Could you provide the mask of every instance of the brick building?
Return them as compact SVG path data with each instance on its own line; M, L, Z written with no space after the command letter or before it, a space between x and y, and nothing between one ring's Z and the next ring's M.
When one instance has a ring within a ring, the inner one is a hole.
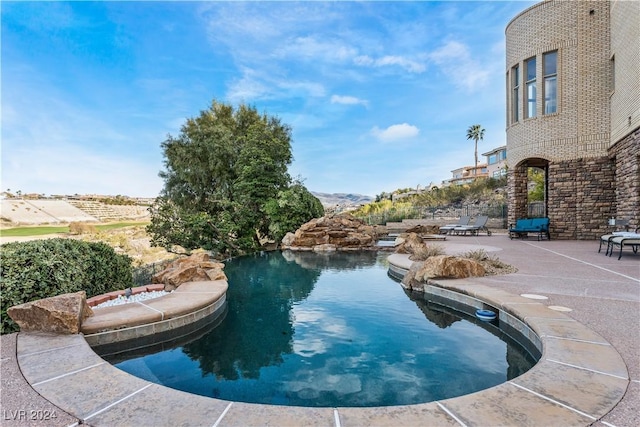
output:
M639 206L640 202L640 1L585 1L547 0L530 7L515 17L506 27L506 72L507 106L506 110L508 166L509 223L527 216L527 169L535 166L546 172L545 213L550 219L551 237L562 239L593 239L610 230L608 218L629 219L635 228L640 226Z

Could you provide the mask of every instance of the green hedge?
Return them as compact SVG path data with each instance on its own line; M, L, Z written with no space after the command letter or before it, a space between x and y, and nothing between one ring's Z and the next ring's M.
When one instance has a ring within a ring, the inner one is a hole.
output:
M4 334L17 331L18 327L7 315L7 309L12 306L57 295L84 290L89 297L129 287L133 285L131 260L128 256L116 254L113 248L102 242L87 242L71 239L58 238L11 243L0 246L0 286L2 294L1 309L2 320L0 333Z

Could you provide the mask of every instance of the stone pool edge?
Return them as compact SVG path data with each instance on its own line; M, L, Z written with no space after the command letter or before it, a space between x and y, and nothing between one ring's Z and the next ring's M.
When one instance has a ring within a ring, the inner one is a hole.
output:
M560 422L564 425L589 425L609 412L623 396L629 383L629 375L622 359L612 346L599 335L562 313L551 310L541 303L481 285L473 285L457 280L429 284L426 290L430 293L498 309L503 318L516 318L539 338L543 352L541 359L530 371L512 380L489 389L455 398L415 405L366 408L313 408L278 406L232 402L194 395L158 385L124 373L106 362L95 353L81 334L68 336L19 333L17 346L18 361L24 376L34 389L45 398L82 421L95 426L108 425L251 425L422 425L447 426L476 425L551 425Z

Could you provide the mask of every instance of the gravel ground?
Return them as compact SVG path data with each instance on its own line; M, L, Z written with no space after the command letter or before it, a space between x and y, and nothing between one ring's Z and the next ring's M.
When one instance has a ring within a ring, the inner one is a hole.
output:
M149 292L145 292L129 296L130 297L123 296L119 296L116 298L97 305L93 308L96 308L114 306L137 302L140 302L160 297L168 294L171 292L161 291L153 291Z

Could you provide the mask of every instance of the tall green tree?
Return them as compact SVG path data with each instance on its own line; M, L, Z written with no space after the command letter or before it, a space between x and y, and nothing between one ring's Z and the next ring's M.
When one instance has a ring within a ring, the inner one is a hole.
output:
M202 248L228 255L249 252L260 247L260 236L270 235L269 217L265 210L266 203L278 198L279 193L288 189L291 183L288 167L292 160L291 147L291 129L277 118L258 113L255 108L244 105L235 107L214 101L208 109L200 112L199 116L187 119L176 138L170 135L162 144L164 159L164 170L158 175L165 180L163 190L151 209L151 223L147 229L154 245L172 250L175 245L188 250Z
M474 174L477 174L478 156L478 150L477 148L479 140L483 140L485 129L484 130L480 124L476 124L470 126L467 131L467 139L472 139L475 141L474 160L475 158L474 170Z
M280 241L287 232L294 232L300 225L309 221L310 219L320 217L324 215L324 209L319 199L312 195L298 179L287 189L279 192L276 198L271 200L266 204L265 209L269 219L269 230L271 235L275 240Z

